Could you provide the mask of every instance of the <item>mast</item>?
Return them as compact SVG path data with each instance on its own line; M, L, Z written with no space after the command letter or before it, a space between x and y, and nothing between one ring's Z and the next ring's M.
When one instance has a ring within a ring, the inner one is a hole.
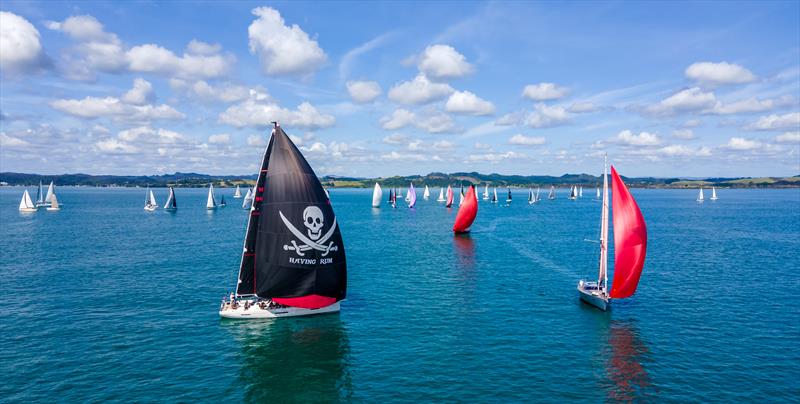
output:
M39 206L44 204L44 199L43 185L41 181L40 181L38 186L37 193L36 205Z
M603 294L607 296L607 289L608 275L607 271L608 257L608 248L607 244L608 236L608 183L607 176L608 172L607 155L604 155L603 187L601 219L600 242L599 280L598 278L598 283L602 288Z

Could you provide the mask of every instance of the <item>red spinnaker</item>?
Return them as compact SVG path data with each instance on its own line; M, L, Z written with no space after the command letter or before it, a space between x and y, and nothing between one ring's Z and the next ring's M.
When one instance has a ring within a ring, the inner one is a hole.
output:
M615 254L614 274L610 298L625 298L634 294L640 278L646 255L647 235L646 224L637 204L613 166L611 166L612 188L614 242Z
M478 205L477 198L474 186L470 186L465 197L464 203L459 207L453 228L454 233L464 233L469 231L469 228L474 221L477 214Z
M272 298L273 301L279 304L295 307L310 309L315 309L328 306L332 304L336 303L337 299L333 297L322 296L314 294L304 296L289 298Z

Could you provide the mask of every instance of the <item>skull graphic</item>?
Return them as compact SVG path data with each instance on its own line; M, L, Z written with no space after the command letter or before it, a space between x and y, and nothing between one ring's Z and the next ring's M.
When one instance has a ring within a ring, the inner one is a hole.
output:
M322 211L316 206L308 206L303 213L303 223L308 228L307 232L310 239L314 241L318 240L321 236L321 230L324 224L324 219Z

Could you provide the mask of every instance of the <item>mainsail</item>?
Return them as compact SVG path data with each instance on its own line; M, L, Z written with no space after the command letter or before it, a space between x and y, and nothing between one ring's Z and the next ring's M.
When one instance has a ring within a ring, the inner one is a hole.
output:
M149 205L154 206L158 205L157 204L152 188L149 192L149 202L148 200Z
M450 207L452 206L454 198L453 192L451 187L448 184L447 193L447 197L446 204L445 206L449 208Z
M460 189L459 200L459 206L461 206L464 202L464 196L465 196L463 188L463 184L462 184Z
M379 208L381 203L382 194L382 190L379 184L376 181L375 185L372 198L372 207L375 208Z
M427 185L425 185L423 196L424 199L427 200L430 198L430 193L429 189Z
M173 187L169 187L169 193L167 201L164 206L164 209L171 210L177 209L177 206Z
M261 298L269 298L278 303L290 306L312 309L328 306L346 297L346 268L345 249L333 209L316 175L305 159L280 126L276 124L262 160L246 232L237 288L237 295L255 295Z
M483 198L484 200L488 200L489 198L489 191L488 184L489 183L485 184L485 188L483 194Z
M253 197L253 193L251 188L248 188L244 198L243 203L242 205L243 209L249 209L250 206L252 202Z
M468 190L463 205L459 207L453 228L454 233L463 233L468 232L477 214L478 205L476 192L474 185L471 185Z
M512 200L512 194L510 188L508 188L508 191L507 198L506 202L511 202Z
M209 184L209 190L207 200L207 206L206 204L207 209L214 209L217 207L217 203L214 194L213 184Z
M239 185L237 185L233 196L236 200L237 199L242 197Z
M55 195L54 190L54 183L52 180L48 188L44 201L46 203L52 203L52 200Z
M609 297L614 298L624 298L633 295L637 287L640 278L646 255L647 235L646 224L637 204L613 166L611 166L612 188L612 204L615 254L614 277Z
M549 192L548 199L552 200L556 198L555 189L555 187L551 185L550 191Z
M408 203L409 208L413 208L415 206L416 202L416 193L412 182L407 193L407 197Z
M440 192L438 197L437 200L439 202L443 202L445 201L444 192L444 188L440 188Z
M24 211L26 211L35 210L36 208L30 196L30 195L26 189L23 194L22 198L19 205L19 210Z
M37 190L36 207L44 205L44 198L43 185L41 181L40 182Z
M491 201L493 203L497 203L498 201L497 188L494 188L493 191L493 193Z

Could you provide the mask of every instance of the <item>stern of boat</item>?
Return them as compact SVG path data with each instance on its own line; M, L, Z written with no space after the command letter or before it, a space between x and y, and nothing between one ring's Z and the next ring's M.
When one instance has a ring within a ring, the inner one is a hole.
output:
M610 300L607 295L605 295L596 282L589 282L582 279L578 284L577 288L581 301L591 305L605 312L610 306Z

